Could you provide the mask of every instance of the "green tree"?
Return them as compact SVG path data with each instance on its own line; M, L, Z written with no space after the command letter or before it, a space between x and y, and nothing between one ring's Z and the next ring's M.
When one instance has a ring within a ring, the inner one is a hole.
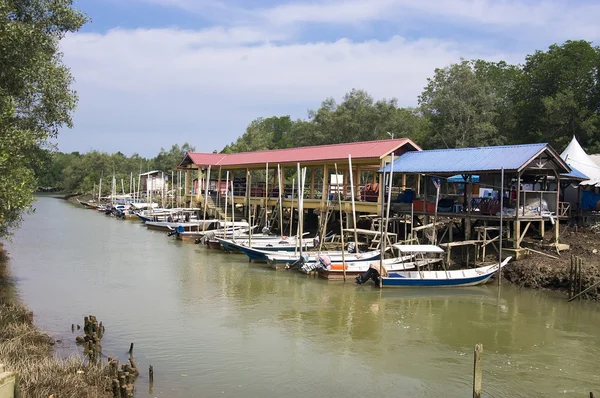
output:
M86 21L85 16L72 8L71 0L30 0L26 1L0 0L0 132L0 182L0 237L6 237L20 222L22 213L33 200L33 193L37 184L31 165L37 149L45 145L49 138L56 137L60 128L72 126L71 113L75 107L77 98L70 86L73 80L67 67L62 64L59 43L66 33L77 31Z
M436 69L433 77L428 79L428 83L424 91L419 98L419 103L424 115L429 119L431 131L427 147L442 148L466 147L503 144L506 138L498 134L498 129L494 123L497 119L497 113L496 106L498 99L489 80L478 77L474 70L475 62L464 60L460 63L451 65L442 69Z
M186 152L194 152L196 148L186 142L181 147L177 144L172 145L169 151L166 151L163 147L157 156L153 159L152 164L152 168L166 173L170 173L176 169L185 156Z
M517 142L548 142L558 150L562 150L575 134L583 147L592 152L600 151L600 117L600 49L585 41L568 41L561 45L554 44L545 52L539 51L527 56L522 77L516 90L516 113L518 124L513 140Z

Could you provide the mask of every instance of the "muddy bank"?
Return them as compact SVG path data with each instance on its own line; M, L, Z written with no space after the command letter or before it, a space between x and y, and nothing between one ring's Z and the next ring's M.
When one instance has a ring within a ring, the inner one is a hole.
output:
M527 288L546 289L561 291L568 294L571 256L577 256L583 259L582 274L582 290L600 281L600 235L588 228L580 230L566 229L561 236L561 243L566 243L570 245L570 250L562 252L559 256L556 252L544 251L549 255L559 257L556 259L534 253L510 264L505 268L503 275L508 281ZM600 288L594 288L584 294L583 298L594 300L600 300ZM542 250L536 247L535 250Z
M53 394L57 397L93 397L100 398L113 396L109 393L111 380L108 376L108 369L104 366L87 366L82 356L75 353L70 358L59 358L55 356L53 349L55 342L51 337L37 328L33 322L33 314L16 299L7 266L8 257L0 243L0 363L5 364L7 369L18 374L19 378L19 390L21 398L34 397L48 397Z

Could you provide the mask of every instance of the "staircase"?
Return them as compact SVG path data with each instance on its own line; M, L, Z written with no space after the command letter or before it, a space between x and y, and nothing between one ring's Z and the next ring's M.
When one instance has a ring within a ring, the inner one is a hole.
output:
M216 199L216 194L209 196L206 204L208 212L214 214L215 218L231 221L231 202L228 201L226 210L225 206L225 199L221 197L221 203L217 206ZM234 221L240 221L245 218L244 215L243 210L241 211L237 208L235 208L234 213Z

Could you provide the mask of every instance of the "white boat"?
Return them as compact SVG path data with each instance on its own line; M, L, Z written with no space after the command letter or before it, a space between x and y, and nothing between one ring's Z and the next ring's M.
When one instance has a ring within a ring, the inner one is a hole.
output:
M386 276L381 276L381 287L459 287L480 285L486 283L498 271L499 267L504 267L513 257L508 257L503 260L501 264L495 264L476 268L457 270L449 270L427 271L426 270L389 272ZM372 279L379 285L379 273L373 267L369 271L373 273Z

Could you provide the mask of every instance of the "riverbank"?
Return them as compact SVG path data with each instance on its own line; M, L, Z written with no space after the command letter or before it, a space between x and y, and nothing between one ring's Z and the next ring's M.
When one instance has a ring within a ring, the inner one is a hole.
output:
M534 253L507 266L502 275L510 282L526 288L555 290L567 294L569 287L570 268L571 256L577 256L583 260L582 273L582 289L589 287L600 281L600 235L589 228L581 228L577 230L567 227L561 237L561 243L566 243L570 245L570 250L563 252L558 256L556 252L546 252L549 256L559 257L554 258ZM584 294L582 298L593 300L600 300L599 289L594 288Z
M17 373L19 380L19 393L21 398L34 397L50 397L53 393L55 397L68 397L99 398L112 396L108 391L111 382L107 376L105 367L87 367L83 358L75 353L70 358L60 358L55 355L53 349L55 342L51 337L36 327L33 321L33 315L28 308L22 305L15 296L8 268L8 255L0 243L0 363L4 364L8 370Z

